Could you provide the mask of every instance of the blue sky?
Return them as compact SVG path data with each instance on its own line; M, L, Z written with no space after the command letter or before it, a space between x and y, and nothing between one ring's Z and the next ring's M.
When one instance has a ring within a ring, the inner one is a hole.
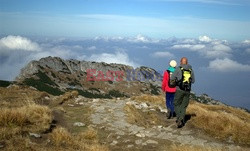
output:
M76 0L72 1L66 0L44 0L40 1L26 0L0 0L1 4L0 16L1 24L1 34L4 35L12 34L31 35L59 36L78 37L111 36L133 36L141 34L156 38L181 37L196 37L202 35L209 35L216 38L231 40L241 40L248 39L250 34L250 17L249 13L250 7L250 1L246 0L240 0L236 1L230 0L125 0Z
M14 80L19 73L21 68L25 66L31 60L37 60L43 57L52 56L57 56L66 59L73 59L94 61L111 63L120 63L130 65L135 67L140 66L148 66L160 71L166 70L169 59L174 59L178 62L181 57L187 56L196 74L197 79L193 89L197 94L206 93L215 98L231 105L245 107L250 109L250 79L250 14L250 0L244 0L135 0L20 0L0 0L0 80Z

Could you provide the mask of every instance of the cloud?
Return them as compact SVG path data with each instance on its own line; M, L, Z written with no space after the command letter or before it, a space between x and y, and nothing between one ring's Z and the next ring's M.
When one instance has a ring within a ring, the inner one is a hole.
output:
M177 44L176 44L171 47L173 49L179 49L187 51L193 51L198 53L202 56L206 57L207 58L220 58L231 57L232 50L226 40L219 40L213 39L207 36L200 36L199 39L195 40L196 39L182 39L182 40L177 42Z
M245 40L241 43L246 44L248 44L246 45L250 44L250 40Z
M152 40L140 34L138 35L132 40L130 41L138 42L142 42L146 43L151 41Z
M217 45L213 45L211 49L209 48L208 48L205 50L201 52L205 57L210 58L223 58L233 56L231 55L232 49L230 47L223 44L215 44Z
M24 37L18 36L14 36L10 35L6 37L0 39L0 49L18 50L31 51L40 51L41 49L39 45L37 43L33 42L30 40Z
M217 59L210 62L208 68L212 70L212 71L225 72L237 72L239 71L244 72L242 71L249 72L250 70L250 65L242 64L228 58L223 58L225 59Z
M174 56L172 53L168 52L164 51L166 52L160 51L156 52L153 54L154 57L159 58L166 58L164 57L169 58L173 58Z
M97 49L96 46L91 46L86 49L92 51Z
M230 47L223 44L216 44L218 45L214 45L213 48L214 51L220 51L227 52L231 52L232 49Z
M139 65L131 60L130 60L128 55L124 52L115 52L114 54L110 53L106 53L96 54L91 55L87 60L92 61L100 62L111 63L124 64L129 65L134 67L138 67Z
M200 36L199 39L201 42L211 42L212 40L210 37L206 36Z
M41 44L39 44L25 37L19 36L10 36L12 35L1 38L0 41L0 79L3 80L13 80L17 75L20 71L20 69L26 65L29 61L33 60L37 60L44 57L51 56L55 56L60 57L66 59L73 58L77 58L81 49L81 46L77 45L71 45L67 46L67 45L54 44L54 42L53 41L49 41L45 43Z
M193 44L195 45L189 44L179 44L172 46L172 49L187 49L195 51L198 50L205 48L205 45L201 44Z

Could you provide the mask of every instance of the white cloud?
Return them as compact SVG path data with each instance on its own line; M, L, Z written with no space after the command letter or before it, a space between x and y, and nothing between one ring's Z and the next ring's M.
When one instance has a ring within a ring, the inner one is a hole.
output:
M245 40L241 43L247 44L250 44L250 40Z
M230 47L223 44L216 44L218 45L214 45L213 48L214 51L220 51L227 52L231 52L232 50Z
M201 42L211 42L212 40L210 37L206 36L200 36L199 39Z
M139 34L139 35L136 36L135 41L138 42L145 42L145 43L150 41L150 39L146 38L146 37Z
M24 37L18 36L14 36L10 35L6 37L0 39L0 49L4 49L17 50L34 51L39 51L41 49L37 43L33 42L30 40Z
M92 61L103 62L107 63L111 63L124 64L129 65L134 67L138 67L139 65L131 60L130 60L128 55L124 52L115 52L114 54L110 53L106 53L96 54L91 55L87 60Z
M221 44L215 44L217 45L213 45L212 48L208 48L200 52L206 57L209 58L221 58L230 57L231 55L232 49L228 46Z
M140 34L136 35L138 36L132 38L128 38L127 41L131 42L140 43L140 42L145 43L157 43L160 41L158 40L154 40L148 37L144 36Z
M183 50L192 51L198 52L201 56L203 56L207 58L220 58L231 57L232 55L232 50L227 41L225 40L219 40L213 39L207 36L200 36L198 40L194 40L186 39L176 42L178 43L174 45L170 48L175 49L179 49ZM188 43L185 43L186 42ZM190 44L191 43L193 44Z
M164 51L166 52L158 51L160 52L156 52L152 55L155 57L159 58L163 57L164 59L164 57L169 58L173 58L174 56L172 53L168 52Z
M244 71L248 71L246 72L250 71L250 65L241 64L236 61L232 60L228 58L223 58L225 59L218 59L214 60L209 63L209 67L208 68L214 71L223 72L233 72Z
M195 45L187 44L179 44L181 45L178 44L171 47L174 49L187 49L195 51L198 50L205 48L205 45L201 44L193 44Z
M86 49L92 51L97 49L96 46L91 46Z

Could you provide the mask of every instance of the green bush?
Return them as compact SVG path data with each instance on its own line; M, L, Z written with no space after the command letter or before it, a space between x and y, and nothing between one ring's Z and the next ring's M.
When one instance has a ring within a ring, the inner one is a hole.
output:
M40 91L44 91L50 94L55 95L60 95L64 93L59 89L58 88L54 88L40 80L37 80L33 78L29 78L24 80L24 84L34 87L38 90Z
M9 81L0 80L0 87L7 87L13 83Z
M151 94L155 95L159 95L160 93L159 94L159 89L154 85L150 83L151 93Z

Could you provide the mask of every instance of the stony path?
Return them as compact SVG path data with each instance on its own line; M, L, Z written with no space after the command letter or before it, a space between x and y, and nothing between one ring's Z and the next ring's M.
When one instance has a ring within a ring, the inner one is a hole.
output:
M140 104L136 102L129 99L123 100L115 99L117 100L93 99L93 102L91 102L91 107L94 111L90 118L93 124L106 130L114 133L117 137L109 145L117 145L119 141L119 138L126 137L127 135L136 137L133 141L127 140L131 142L127 146L127 148L134 147L134 145L161 145L161 143L167 140L174 144L193 145L216 148L224 148L225 146L230 150L236 150L241 147L231 144L225 144L214 141L204 139L197 136L196 132L184 126L182 129L177 129L174 120L170 125L166 127L160 125L156 125L150 128L147 128L131 124L126 121L126 114L124 111L124 106L127 104L133 105L137 108L147 110L153 109L151 107L146 105L142 103Z

